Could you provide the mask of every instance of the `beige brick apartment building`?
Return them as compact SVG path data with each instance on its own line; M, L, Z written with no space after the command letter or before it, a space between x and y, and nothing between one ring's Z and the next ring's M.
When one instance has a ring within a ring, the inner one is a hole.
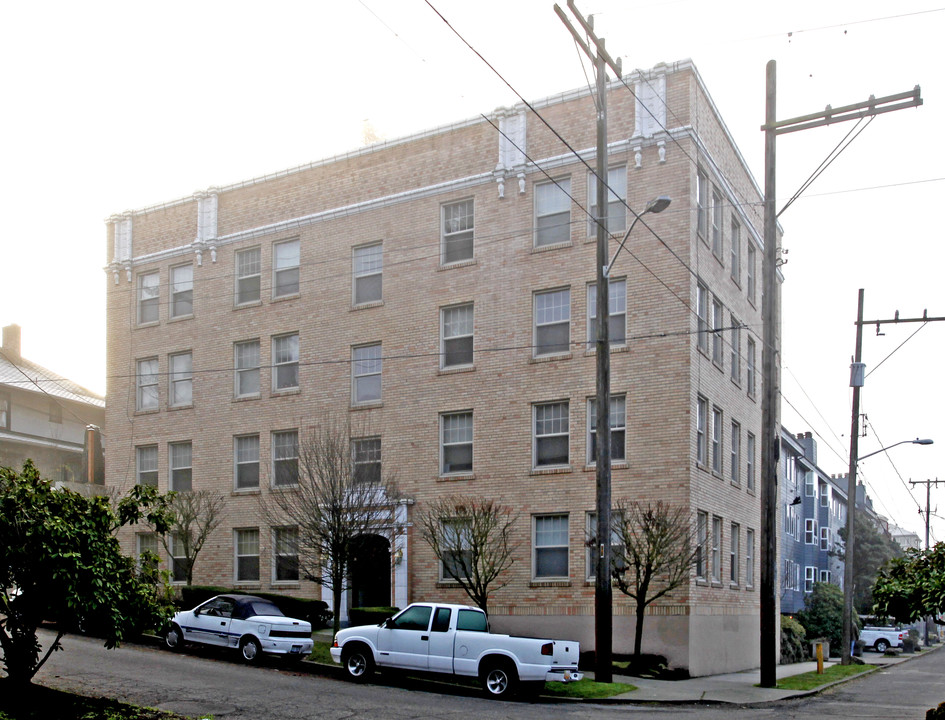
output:
M313 595L322 590L295 577L283 557L291 528L268 527L259 500L290 481L298 438L325 414L353 415L372 432L355 443L353 460L395 471L404 502L397 507L400 533L385 527L372 542L384 552L374 568L360 568L346 603L462 599L410 522L430 498L457 493L499 498L519 511L519 553L508 584L489 601L494 624L504 630L572 637L593 648L593 579L584 539L595 501L590 404L594 395L593 310L595 239L588 213L597 201L588 168L530 110L518 106L301 167L113 217L109 222L107 463L110 484L155 483L161 489L208 488L227 497L227 515L197 562L194 581ZM759 462L761 321L761 196L693 64L681 61L611 85L609 131L612 250L633 217L655 195L672 196L670 209L639 224L611 274L614 497L666 500L689 508L707 549L688 586L651 610L644 636L645 651L662 653L695 675L753 667L758 663ZM585 89L535 102L535 110L593 166L595 102ZM615 652L631 650L634 621L629 599L615 593ZM126 536L129 548L156 547L154 538Z

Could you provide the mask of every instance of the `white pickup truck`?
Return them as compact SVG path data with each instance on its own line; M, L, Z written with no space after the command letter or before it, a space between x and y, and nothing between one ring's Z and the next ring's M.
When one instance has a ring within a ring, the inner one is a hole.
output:
M357 682L367 679L376 667L390 668L478 677L487 695L496 698L513 694L520 682L535 688L547 681L570 682L580 680L584 674L578 671L579 642L517 637L490 633L486 614L480 609L470 606L439 603L414 603L381 624L352 627L337 632L330 651L333 660L342 664L349 677Z
M860 632L859 638L863 643L865 647L871 647L880 653L884 653L891 647L903 647L903 643L904 631L894 627L865 626Z

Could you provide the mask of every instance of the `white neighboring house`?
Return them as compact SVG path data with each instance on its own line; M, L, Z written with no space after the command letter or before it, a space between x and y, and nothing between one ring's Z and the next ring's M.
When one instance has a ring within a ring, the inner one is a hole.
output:
M104 469L100 431L105 419L105 398L49 370L22 357L20 340L22 331L18 325L10 325L3 328L0 352L0 466L20 469L26 459L32 459L43 477L81 492L99 493L104 491ZM93 450L91 474L85 448L87 435L91 435Z
M922 545L921 538L915 533L909 530L893 525L891 525L889 529L892 539L904 549L921 549Z

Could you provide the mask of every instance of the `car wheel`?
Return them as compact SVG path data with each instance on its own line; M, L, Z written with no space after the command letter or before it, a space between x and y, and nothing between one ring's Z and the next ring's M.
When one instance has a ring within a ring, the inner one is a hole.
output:
M518 680L517 674L513 665L507 661L494 661L484 665L480 673L480 681L487 696L491 698L507 698L514 693Z
M239 647L241 656L244 661L251 664L260 661L262 654L262 650L260 644L255 638L249 637L241 639Z
M875 646L876 651L880 653L884 653L888 650L889 646L888 640L881 639L876 641Z
M179 652L183 650L185 645L181 628L176 624L172 624L170 628L165 635L165 644L171 651Z
M342 651L342 664L349 678L357 682L364 682L370 677L374 670L374 662L373 657L369 649L361 643L350 645L346 645Z

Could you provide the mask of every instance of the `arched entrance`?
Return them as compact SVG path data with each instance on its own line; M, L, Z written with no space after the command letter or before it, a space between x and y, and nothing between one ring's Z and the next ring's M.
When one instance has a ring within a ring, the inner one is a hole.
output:
M366 607L391 606L391 545L387 538L377 535L363 535L355 540L349 574L350 583L349 598L350 607Z

